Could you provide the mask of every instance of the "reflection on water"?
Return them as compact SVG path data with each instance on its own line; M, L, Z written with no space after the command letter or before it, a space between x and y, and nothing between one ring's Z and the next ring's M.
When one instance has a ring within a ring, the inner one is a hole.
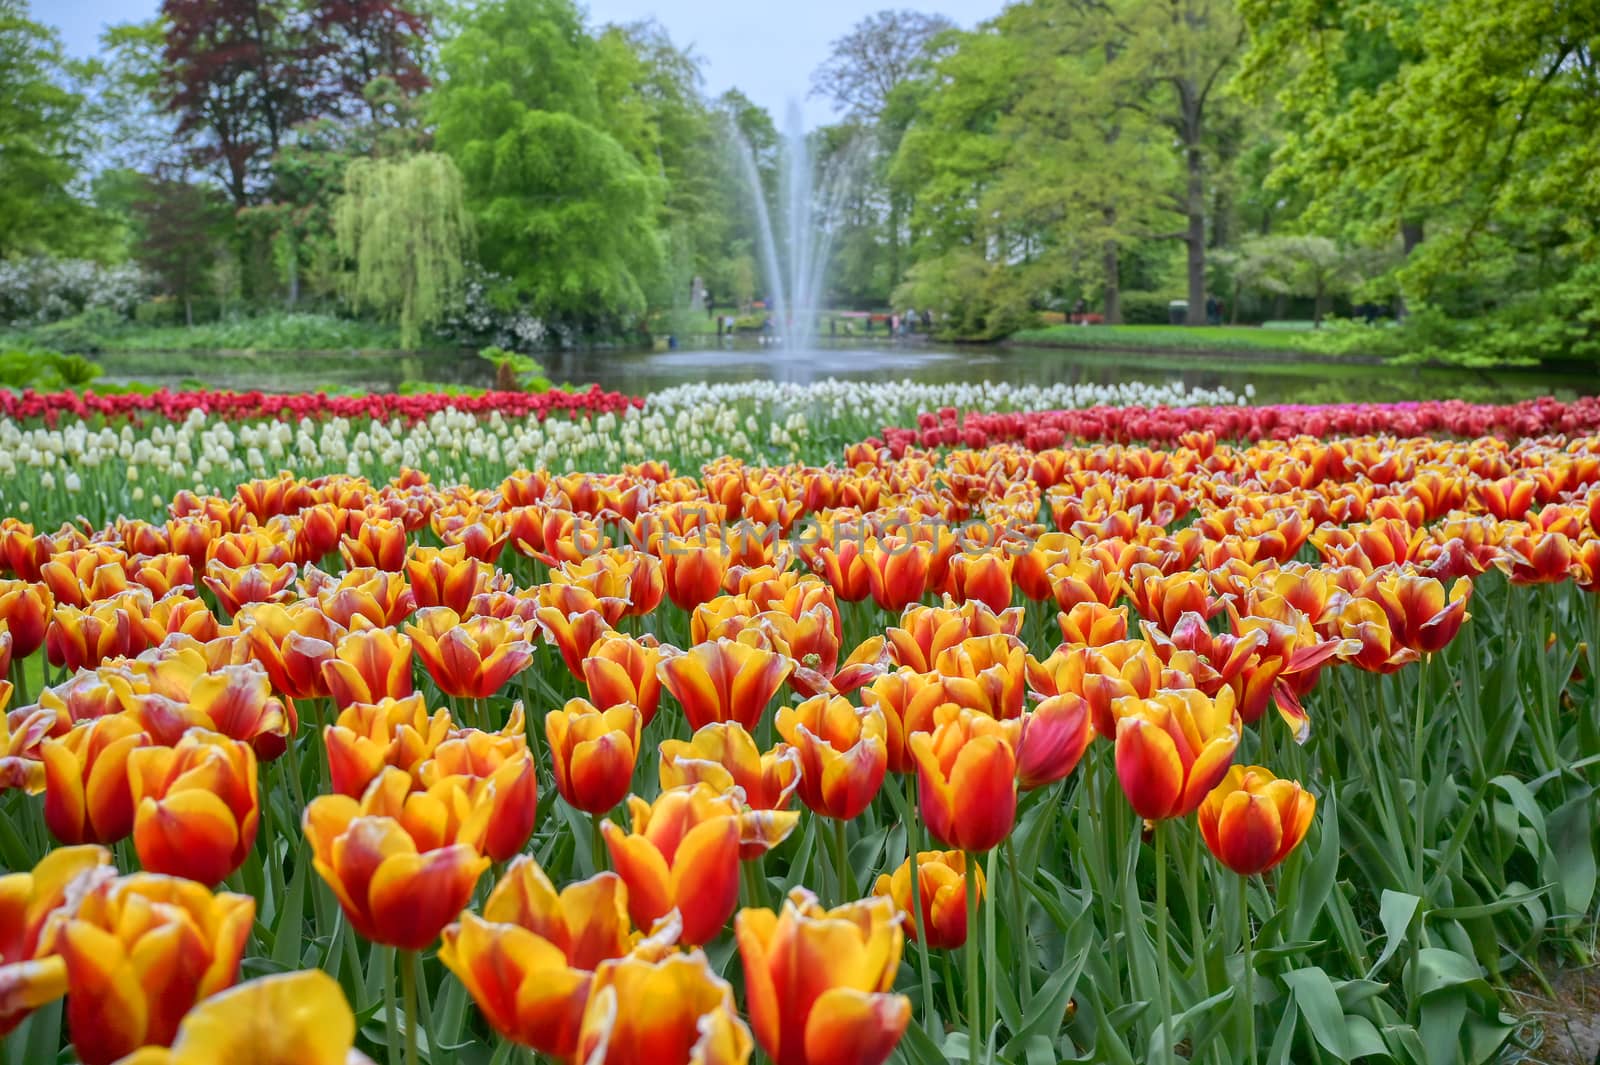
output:
M1600 374L1559 374L1519 370L1486 371L1338 364L1255 362L1201 354L1084 352L1022 347L951 347L857 342L792 351L745 342L725 348L661 351L590 351L541 355L551 379L641 394L677 385L757 380L803 383L831 377L861 380L910 380L929 383L994 381L1014 384L1180 382L1188 387L1254 389L1256 403L1320 403L1454 398L1501 402L1548 394L1564 397L1600 393ZM273 391L353 390L395 391L424 382L483 387L492 383L492 367L470 353L369 354L279 353L252 355L139 352L98 355L109 382L139 381L170 386L199 382L211 387Z

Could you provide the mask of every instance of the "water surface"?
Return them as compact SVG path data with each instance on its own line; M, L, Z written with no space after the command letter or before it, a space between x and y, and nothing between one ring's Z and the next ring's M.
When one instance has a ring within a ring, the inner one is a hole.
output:
M1319 403L1459 398L1480 402L1507 402L1546 394L1563 398L1600 393L1600 374L1517 370L1432 369L1361 364L1276 362L1164 351L1094 352L1016 346L949 346L911 342L817 344L805 351L790 351L743 340L726 346L647 351L600 351L549 353L540 356L552 380L642 394L676 385L759 380L804 383L832 377L857 380L908 380L931 383L1001 381L1015 384L1177 382L1189 387L1226 387L1241 394L1251 385L1259 403ZM284 392L324 389L392 391L435 384L485 387L493 383L492 367L470 353L131 353L98 354L109 382L135 381L172 387L199 383L209 387Z

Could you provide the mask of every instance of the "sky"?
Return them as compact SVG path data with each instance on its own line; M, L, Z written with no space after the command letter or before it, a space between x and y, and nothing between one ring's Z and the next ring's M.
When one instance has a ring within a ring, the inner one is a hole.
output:
M907 6L942 14L969 28L999 12L1004 0L871 0L804 0L799 4L788 0L589 0L587 5L592 23L629 22L652 18L666 28L677 45L689 45L701 60L711 96L736 86L771 113L781 126L789 99L800 100L809 126L830 120L828 105L817 99L806 100L811 72L826 58L830 42L848 31L856 20L882 7ZM160 6L157 0L36 0L31 5L34 17L56 25L70 54L85 56L96 52L99 34L105 25L150 18Z

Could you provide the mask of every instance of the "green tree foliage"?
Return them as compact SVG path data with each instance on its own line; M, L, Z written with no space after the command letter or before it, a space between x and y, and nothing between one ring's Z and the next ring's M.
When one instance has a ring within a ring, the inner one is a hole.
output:
M70 252L85 248L92 238L85 230L91 212L72 188L89 142L83 124L84 97L72 86L83 71L66 60L56 33L30 17L25 0L0 0L0 257L31 252Z
M639 118L618 99L603 99L597 73L603 53L569 0L493 0L463 12L458 32L441 47L442 80L431 101L438 148L455 160L464 177L467 200L477 222L483 265L516 281L537 312L553 322L585 334L636 322L645 310L647 290L665 262L659 219L665 189L657 169L647 169L638 154L648 150Z
M426 153L399 159L357 159L350 164L335 211L335 225L340 254L354 266L347 277L345 291L350 303L399 322L402 346L414 350L424 329L440 320L458 296L471 243L471 224L464 205L461 176L452 162L442 155Z
M1593 176L1600 168L1600 74L1594 50L1600 9L1591 2L1563 4L1524 0L1485 4L1464 0L1240 0L1253 34L1242 81L1247 90L1282 101L1287 132L1271 178L1279 189L1299 191L1307 200L1306 224L1350 233L1372 245L1395 244L1405 256L1393 277L1407 307L1417 312L1415 336L1421 353L1473 362L1560 356L1600 357L1600 287L1600 188Z
M1219 216L1232 210L1216 188L1241 136L1225 88L1242 41L1242 27L1230 0L1029 0L1013 5L976 32L960 36L932 68L900 146L892 174L896 185L917 196L913 220L919 266L930 256L978 254L990 263L1011 307L1059 306L1075 296L1095 296L1110 321L1118 321L1125 263L1136 245L1173 240L1183 249L1179 291L1188 291L1191 322L1205 320L1207 256L1221 229ZM913 283L906 292L914 304L931 298Z

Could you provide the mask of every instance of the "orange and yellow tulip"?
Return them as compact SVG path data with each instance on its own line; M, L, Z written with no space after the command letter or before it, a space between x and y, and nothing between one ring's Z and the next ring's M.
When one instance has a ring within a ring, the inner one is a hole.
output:
M1024 644L1015 637L997 634L970 637L940 653L933 668L942 678L947 697L951 701L1001 719L1014 719L1022 713L1025 699L1027 650Z
M534 647L524 636L524 628L496 618L479 616L463 621L455 611L447 607L428 607L419 611L404 630L411 638L414 652L444 694L460 698L485 699L495 694L515 675L532 662Z
M753 645L724 638L694 646L685 653L660 660L656 669L662 685L678 700L691 727L696 730L712 722L735 721L753 733L767 707L795 665L782 654Z
M627 796L638 756L643 722L637 708L624 702L602 710L583 699L571 699L563 709L550 711L545 723L558 790L569 806L594 815L608 812Z
M490 812L487 802L470 803L463 791L448 779L427 792L411 792L411 777L396 768L386 768L358 801L344 795L321 796L311 801L304 812L303 829L313 849L315 868L334 893L353 929L369 941L413 952L428 947L470 901L476 882L491 861L479 850Z
M193 728L174 747L142 747L128 756L127 770L135 812L133 838L141 866L148 871L183 877L214 887L240 867L254 845L259 818L258 769L255 753L247 743Z
M931 835L946 845L973 853L984 852L1000 844L1013 829L1017 809L1016 748L1022 726L1021 720L1001 721L950 703L936 710L934 731L911 733L908 744L918 772L919 807Z
M612 627L599 611L589 610L569 615L554 607L539 607L535 613L536 624L546 639L557 647L568 670L575 678L584 679L584 662L595 646L604 638L612 635Z
M440 548L413 547L405 560L404 570L418 608L448 607L460 615L466 614L473 596L494 589L496 572L493 565L468 556L465 545Z
M1401 572L1390 572L1372 581L1365 589L1388 615L1391 630L1400 644L1422 654L1431 654L1442 650L1455 636L1468 616L1466 608L1472 589L1470 579L1458 579L1447 591L1443 583L1437 579Z
M198 1002L183 1019L171 1047L145 1047L120 1060L116 1065L216 1065L223 1062L248 1062L252 1065L371 1065L370 1059L353 1048L357 1021L337 981L319 969L267 975L235 986Z
M621 704L630 704L639 711L643 724L648 726L658 711L661 689L656 667L668 651L654 643L617 633L608 633L592 645L582 663L582 674L591 701L602 709Z
M736 922L736 936L744 972L749 1013L758 1043L776 1065L829 1065L846 1061L860 1065L881 1065L893 1051L911 1019L909 999L891 993L905 941L895 902L885 897L872 897L827 911L804 887L793 890L779 913L764 909L743 909Z
M923 851L917 855L918 898L928 946L933 949L958 949L966 943L968 933L965 909L967 857L963 851ZM909 857L891 874L880 874L874 888L874 895L890 898L902 915L902 925L905 933L914 943L917 939L917 921L913 915L912 861ZM977 892L981 899L986 892L986 883L982 869L975 862L970 869L977 880Z
M882 609L897 612L921 599L928 585L933 550L927 543L912 541L896 536L887 536L869 542L860 555L867 567L870 595Z
M241 630L253 656L265 669L274 689L288 699L320 698L328 694L322 676L322 664L333 657L335 645L345 632L312 604L290 607L275 604L262 604L250 608L240 616Z
M909 669L901 669L894 672L882 674L861 690L861 699L864 705L875 706L883 712L887 728L886 737L889 771L896 773L915 773L915 766L908 743L909 735L918 732L931 732L935 726L934 714L937 708L949 702L942 680L937 674L916 672Z
M108 1065L142 1047L171 1045L189 1008L233 984L255 915L255 900L243 895L213 892L192 881L150 872L103 881L82 897L75 909L48 925L43 946L59 955L67 972L67 1026L75 1049L83 1065Z
M208 564L204 582L216 596L218 603L229 616L238 614L244 605L250 603L276 603L285 601L293 595L293 585L298 569L294 563L279 565L254 564L237 568L230 567L214 559Z
M0 584L0 621L4 622L13 642L13 655L19 659L26 659L43 646L54 608L54 599L46 585L23 580L2 580Z
M626 956L633 950L636 937L627 916L626 889L618 876L607 871L558 891L531 856L517 857L488 897L482 918L468 911L443 931L440 960L462 981L493 1029L505 1039L555 1057L569 1056L577 1049L579 1030L595 970L604 962Z
M349 569L370 567L390 572L400 572L406 563L407 543L405 526L397 521L368 517L361 520L353 535L347 534L340 538L339 551Z
M114 876L110 852L99 846L61 847L47 853L31 870L0 876L0 1039L10 1032L33 1010L59 998L67 990L67 973L64 961L39 947L48 920L76 897L86 892L98 880Z
M505 862L524 849L536 826L538 795L537 767L527 745L524 713L520 702L515 705L505 728L496 734L475 729L461 730L439 745L428 760L418 766L415 775L427 790L433 790L440 782L452 778L466 791L469 801L489 803L490 811L481 849L493 862Z
M371 703L388 698L402 698L413 693L412 666L413 645L410 639L390 629L370 629L348 633L341 638L335 647L333 657L323 662L321 668L324 681L336 705L342 708L355 703Z
M736 722L716 722L700 727L689 741L672 739L663 740L659 746L659 782L663 791L705 783L721 794L730 794L735 787L741 789L746 804L755 810L785 810L799 784L801 762L799 752L789 744L780 744L762 754L750 733Z
M634 955L602 964L596 973L580 1027L578 1051L574 1059L588 1065L746 1065L754 1049L751 1034L735 1010L731 987L713 973L703 953L697 951L685 954L669 954L658 959Z
M696 946L714 939L730 918L738 901L741 830L738 800L717 794L706 784L663 792L652 804L636 796L629 796L630 832L607 820L600 825L615 869L628 886L628 908L635 926L648 929L676 907L682 920L682 942Z
M44 822L55 837L65 844L113 843L127 837L133 829L135 811L128 774L128 761L133 751L149 743L149 737L131 717L118 715L99 718L74 727L62 737L44 739L39 749L46 777Z
M668 534L660 544L661 567L665 596L681 610L690 611L720 594L724 577L731 563L731 557L725 545L718 539L695 535L680 537Z
M856 707L843 697L822 695L810 698L798 706L780 708L776 722L778 733L798 751L801 762L799 791L802 801L817 814L843 821L854 819L870 805L882 786L887 768L887 726L884 713L875 706Z
M1314 817L1316 798L1296 782L1277 778L1269 771L1259 766L1242 767L1232 766L1220 784L1207 795L1198 808L1197 819L1201 835L1218 862L1244 877L1267 871L1283 861L1304 838Z
M341 710L334 723L325 727L323 733L327 754L332 792L359 799L387 765L411 774L445 742L453 725L448 711L442 708L430 715L420 693L397 699L387 698L375 703L354 703Z
M1151 821L1189 815L1226 774L1239 741L1242 726L1232 688L1223 688L1214 699L1195 689L1157 691L1151 698L1126 697L1116 702L1115 764L1121 785L1132 808L1141 817Z
M1091 713L1087 700L1073 692L1046 698L1022 717L1023 724L1017 744L1017 775L1019 786L1025 790L1033 790L1064 779L1076 768L1094 735Z

